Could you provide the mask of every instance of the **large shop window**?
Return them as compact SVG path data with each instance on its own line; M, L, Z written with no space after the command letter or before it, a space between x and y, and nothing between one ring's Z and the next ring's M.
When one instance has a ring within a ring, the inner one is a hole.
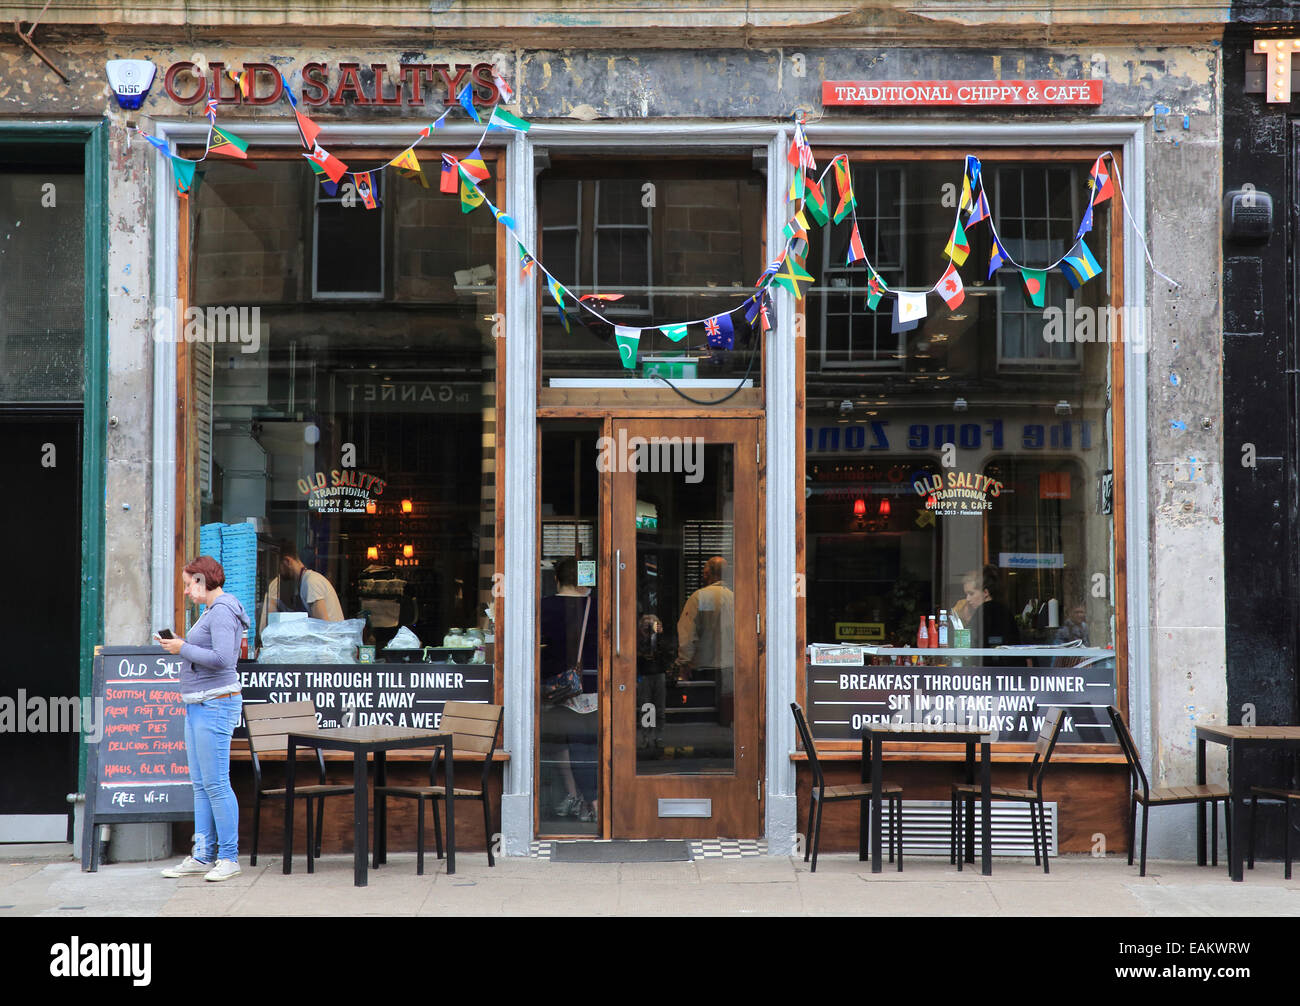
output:
M185 341L192 390L187 455L191 462L187 552L217 550L247 610L256 612L249 654L261 646L267 625L289 610L329 620L361 619L361 645L378 647L377 659L446 659L447 654L417 648L455 646L466 660L490 632L495 528L496 294L497 224L488 213L464 216L456 199L395 177L376 189L381 205L370 210L343 185L337 199L324 198L308 165L296 161L261 160L254 175L240 165L211 164L190 209L192 317L207 337ZM354 648L342 662L371 656Z
M750 160L720 156L709 160L554 158L537 180L541 262L569 293L563 319L542 277L542 384L544 401L548 389L577 389L656 390L672 396L671 384L689 396L758 388L762 377L761 340L740 308L762 270L765 181ZM578 299L592 295L619 295L617 300L589 300L605 321L580 308ZM707 320L730 311L730 333L724 320L711 340ZM637 332L635 346L616 336L615 326ZM693 322L676 340L660 328Z
M989 275L990 228L977 222L967 230L972 253L960 269L967 296L954 310L932 293L926 318L910 331L893 324L891 297L868 309L865 269L844 267L851 226L825 227L814 233L807 264L817 281L809 294L806 357L806 640L811 644L862 644L862 666L830 666L833 660L857 661L856 651L815 647L805 680L815 735L831 740L857 738L866 723L901 720L976 723L994 727L1002 741L1031 741L1046 705L1067 705L1066 743L1107 743L1104 706L1117 698L1117 608L1114 377L1122 328L1111 305L1120 281L1111 242L1111 203L1102 203L1086 241L1104 272L1075 290L1058 270L1048 274L1043 307L1028 302L1019 270L1007 265ZM890 287L916 290L932 286L943 272L955 208L943 199L946 184L960 192L962 157L910 160L861 155L852 160L857 221L866 252ZM1003 154L984 157L983 175L996 226L1011 257L1027 266L1051 262L1070 249L1089 197L1087 178L1094 154L1054 153L1049 157ZM949 645L927 654L932 624Z

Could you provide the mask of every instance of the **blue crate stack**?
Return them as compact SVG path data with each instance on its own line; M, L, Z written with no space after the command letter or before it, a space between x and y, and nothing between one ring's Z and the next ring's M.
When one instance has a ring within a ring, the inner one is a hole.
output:
M253 621L247 632L250 653L254 650L256 629L255 615L256 607L257 542L255 527L249 523L220 525L221 551L220 561L224 569L226 578L224 590L231 592L240 602Z

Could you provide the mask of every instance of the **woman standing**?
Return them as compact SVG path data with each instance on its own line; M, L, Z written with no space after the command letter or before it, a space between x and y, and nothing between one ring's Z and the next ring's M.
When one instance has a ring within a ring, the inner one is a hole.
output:
M200 556L183 567L186 596L207 608L190 630L188 639L178 637L157 640L169 653L182 656L179 687L185 707L185 738L190 776L194 791L195 834L192 854L178 865L162 872L165 878L202 875L207 881L222 881L238 875L238 804L229 780L229 756L232 733L240 720L242 704L236 667L244 634L251 621L238 599L222 590L225 579L223 567L209 556Z

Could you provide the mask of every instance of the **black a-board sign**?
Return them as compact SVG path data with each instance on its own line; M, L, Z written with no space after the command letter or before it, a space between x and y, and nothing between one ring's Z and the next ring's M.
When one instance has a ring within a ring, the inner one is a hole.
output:
M82 840L82 870L95 871L99 864L98 825L109 823L131 823L188 820L193 818L193 793L186 754L184 709L179 690L181 659L158 647L101 647L95 647L91 699L103 699L102 731L98 742L87 744L86 801Z

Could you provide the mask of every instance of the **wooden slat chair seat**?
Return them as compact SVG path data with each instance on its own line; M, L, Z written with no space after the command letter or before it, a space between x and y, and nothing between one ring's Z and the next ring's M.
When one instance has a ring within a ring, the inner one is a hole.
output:
M440 732L453 734L453 751L458 755L467 752L480 754L484 760L479 789L455 786L452 799L476 799L482 803L488 864L494 867L492 814L490 800L489 781L493 755L503 716L503 706L457 701L450 701L445 704L438 728ZM447 799L446 786L438 783L437 772L443 753L441 749L435 752L430 765L429 786L390 785L375 787L376 802L390 796L415 799L417 803L417 875L423 875L425 844L425 800L429 800L432 806L437 858L443 859L442 832L438 801ZM386 851L386 834L379 836L376 851L377 861Z
M1045 812L1042 789L1044 776L1064 722L1064 709L1050 708L1046 712L1043 724L1038 734L1025 788L990 787L990 799L1028 803L1031 814L1031 827L1034 844L1035 864L1041 863L1046 874L1050 872L1046 835ZM963 867L965 851L963 847L965 808L969 806L973 816L975 800L981 798L982 789L979 785L961 783L952 785L950 823L952 828L950 858L955 859L959 872Z
M872 786L866 783L827 786L804 713L798 703L791 703L791 708L808 760L812 776L807 832L810 839L805 846L805 862L811 857L811 873L816 871L822 821L822 811L825 804L838 801L857 801L859 805L859 861L865 861ZM898 870L902 870L902 786L882 781L881 794L889 801L890 823L889 859L893 863L896 854Z
M254 775L255 800L250 865L256 866L260 825L260 810L263 799L284 798L287 787L264 787L260 758L275 753L287 755L287 732L314 731L317 727L314 703L308 700L288 703L250 703L243 706L243 714L247 725L249 746ZM321 853L324 801L325 797L351 795L355 791L351 784L327 784L323 751L317 748L315 752L320 784L295 785L294 796L306 800L307 854L308 873L314 872L314 861ZM313 802L316 812L313 829Z
M1187 804L1208 804L1211 810L1211 864L1217 866L1217 817L1219 800L1223 802L1227 830L1229 860L1231 856L1231 809L1230 793L1226 785L1206 784L1151 788L1132 736L1118 708L1108 705L1107 711L1130 770L1131 794L1128 841L1129 847L1128 864L1133 865L1137 810L1139 803L1143 808L1142 840L1140 864L1140 876L1145 876L1149 814L1151 807Z
M1251 801L1247 868L1254 869L1255 827L1257 805L1260 800L1283 803L1285 809L1284 854L1284 877L1289 881L1292 876L1292 861L1291 844L1293 813L1300 809L1300 790L1269 786L1252 786L1250 790Z

